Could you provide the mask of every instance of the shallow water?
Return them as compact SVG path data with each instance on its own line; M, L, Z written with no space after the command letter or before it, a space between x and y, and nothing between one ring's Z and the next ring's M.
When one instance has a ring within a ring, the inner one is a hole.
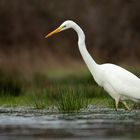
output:
M130 112L122 109L117 111L117 112L112 109L101 109L91 108L88 110L80 113L66 114L54 113L50 113L50 111L46 110L22 109L24 108L0 108L0 140L37 140L91 140L95 139L98 140L131 140L140 139L140 110L135 110Z

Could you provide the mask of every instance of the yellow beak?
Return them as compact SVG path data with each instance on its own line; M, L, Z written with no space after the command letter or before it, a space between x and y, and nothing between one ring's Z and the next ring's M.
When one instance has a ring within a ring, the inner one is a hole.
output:
M55 34L61 31L62 27L58 27L58 28L54 30L45 36L45 38L47 38L53 35L54 34Z

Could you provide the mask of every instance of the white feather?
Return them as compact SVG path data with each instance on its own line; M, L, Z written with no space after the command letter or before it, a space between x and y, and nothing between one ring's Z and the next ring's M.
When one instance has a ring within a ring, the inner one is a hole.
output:
M119 66L112 64L106 63L108 64L100 64L102 65L97 64L88 52L86 48L85 41L85 35L82 29L74 22L70 20L68 20L61 24L61 26L57 29L61 29L61 31L71 28L75 30L77 32L78 38L78 44L80 52L86 64L98 85L104 88L111 96L111 97L115 99L116 106L116 110L120 99L123 102L127 109L129 109L129 108L124 100L131 100L136 101L140 100L140 79L136 76L130 72ZM49 36L55 33L56 30L47 35Z

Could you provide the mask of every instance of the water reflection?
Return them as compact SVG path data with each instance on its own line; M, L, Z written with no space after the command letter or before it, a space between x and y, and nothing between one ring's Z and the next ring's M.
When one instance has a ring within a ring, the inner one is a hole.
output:
M69 114L50 113L48 110L44 110L22 109L6 109L0 108L0 140L25 140L23 139L30 140L46 140L46 138L51 140L54 139L59 140L57 139L64 140L79 140L84 139L89 140L93 139L110 140L132 140L140 138L140 111L138 110L133 111L129 112L128 111L120 110L117 112L113 110L109 109L96 109L85 112Z

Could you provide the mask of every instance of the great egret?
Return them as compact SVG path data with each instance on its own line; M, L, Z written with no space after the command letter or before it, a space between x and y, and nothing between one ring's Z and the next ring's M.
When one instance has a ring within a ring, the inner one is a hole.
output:
M140 100L140 79L136 76L130 72L119 66L109 63L104 64L100 64L100 65L96 63L89 53L86 48L85 41L85 35L82 29L74 22L70 20L66 20L68 21L63 22L59 27L47 35L46 34L45 38L49 37L54 34L67 29L71 28L75 30L77 32L78 36L78 44L80 52L86 64L94 78L94 79L98 85L104 88L104 90L106 90L115 101L116 111L118 108L118 106L120 100L129 111L130 109L128 105L127 106L126 100L129 100L136 101Z

